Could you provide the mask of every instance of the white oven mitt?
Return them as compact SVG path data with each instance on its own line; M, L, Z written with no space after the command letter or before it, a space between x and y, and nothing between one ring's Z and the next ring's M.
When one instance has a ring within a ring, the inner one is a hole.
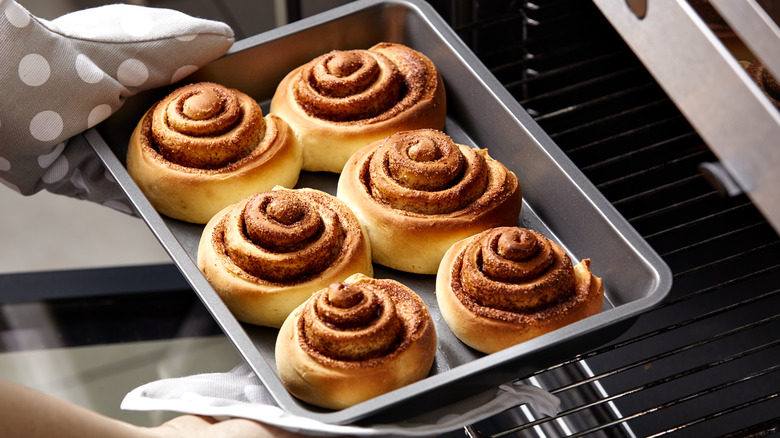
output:
M485 419L516 406L526 404L539 415L554 416L559 412L560 399L539 387L517 383L510 383L474 396L462 399L457 403L433 410L417 409L419 415L402 422L390 424L380 424L340 425L327 424L316 420L290 414L279 407L258 377L247 365L243 364L226 373L214 373L159 380L134 389L123 400L121 408L126 410L145 411L159 410L223 418L247 418L301 434L320 436L431 436L450 432Z
M127 212L131 211L120 188L110 177L88 144L79 134L101 122L117 110L128 97L147 89L168 85L181 79L227 51L234 41L233 31L224 23L195 18L173 10L118 4L77 11L49 21L36 18L13 0L0 0L0 75L3 79L0 94L0 182L27 196L44 189L56 193L101 203Z

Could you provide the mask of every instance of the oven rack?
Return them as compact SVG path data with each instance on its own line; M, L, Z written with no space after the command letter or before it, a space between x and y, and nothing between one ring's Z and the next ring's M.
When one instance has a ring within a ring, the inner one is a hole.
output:
M555 417L541 417L523 405L453 434L475 437L530 436L764 436L780 430L780 336L780 238L746 195L722 197L700 170L702 163L717 162L717 158L636 56L592 3L573 0L475 3L452 0L431 2L488 68L671 267L675 277L672 290L664 304L639 317L623 335L607 344L517 380L545 388L562 399L561 412Z

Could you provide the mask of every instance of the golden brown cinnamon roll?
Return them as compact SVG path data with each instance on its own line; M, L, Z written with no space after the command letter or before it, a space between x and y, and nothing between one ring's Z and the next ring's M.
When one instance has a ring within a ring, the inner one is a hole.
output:
M490 157L485 149L479 150L455 143L439 130L417 130L397 133L364 148L355 153L347 163L339 179L337 196L350 206L367 229L371 241L374 262L399 270L416 273L435 274L443 255L452 244L466 237L495 226L511 226L517 223L522 201L521 190L516 176L500 163Z
M411 290L395 280L370 278L357 273L342 283L335 283L319 291L292 313L284 323L278 335L276 346L276 363L283 384L295 396L313 405L334 409L345 408L396 389L426 377L430 371L437 346L437 337L432 319L422 300Z
M334 282L343 280L354 273L374 274L370 258L370 245L363 229L350 209L337 198L313 189L286 189L279 187L273 190L252 195L218 213L206 225L199 245L197 261L198 267L237 319L252 324L279 327L290 312L318 290Z
M537 232L518 227L501 227L486 231L458 242L444 256L436 280L436 294L441 314L455 335L468 346L485 353L495 352L601 312L603 300L603 285L601 279L590 272L590 259L585 259L575 266L562 248Z
M219 210L255 192L269 190L278 184L289 188L296 184L301 169L302 153L300 144L288 125L278 117L271 115L264 117L258 104L250 97L236 90L212 83L196 83L177 89L148 110L135 129L130 140L127 155L127 170L152 204L159 212L173 218L195 223L205 223Z
M421 53L400 44L380 43L367 50L335 51L329 52L290 72L279 85L271 103L270 112L278 115L290 124L303 145L303 170L340 172L350 155L361 147L399 131L422 128L443 129L446 117L446 100L443 82L433 63Z

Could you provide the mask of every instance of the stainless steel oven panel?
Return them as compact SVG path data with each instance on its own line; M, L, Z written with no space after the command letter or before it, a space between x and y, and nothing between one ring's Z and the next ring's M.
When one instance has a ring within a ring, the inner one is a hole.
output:
M764 215L776 231L780 231L780 193L777 188L780 165L780 113L765 96L738 62L686 0L647 0L646 13L641 19L631 11L625 0L593 0L598 7L719 159L728 172ZM713 5L742 41L776 78L780 78L780 28L755 0L710 0Z
M237 322L196 267L195 258L202 227L159 216L126 172L124 161L129 134L148 106L171 90L156 90L130 99L117 114L87 134L89 141L220 326L275 397L280 406L292 413L330 423L352 423L370 416L373 422L413 418L421 412L461 400L468 395L494 391L497 386L599 344L632 322L633 318L662 301L671 287L671 272L662 260L560 150L430 6L421 1L384 1L370 0L355 2L235 43L230 52L186 80L209 80L240 89L266 106L276 86L286 72L320 54L333 49L366 48L380 41L400 42L427 54L442 72L448 95L448 117L445 131L459 142L490 150L491 155L519 175L525 201L518 224L539 231L562 244L574 259L592 258L594 272L605 280L606 298L602 313L492 355L483 355L464 346L453 336L440 316L434 294L434 277L401 273L377 265L375 276L400 280L421 295L435 319L440 341L432 373L421 381L340 411L325 411L303 403L289 395L280 382L274 362L275 330ZM303 173L298 185L319 188L335 194L336 174Z

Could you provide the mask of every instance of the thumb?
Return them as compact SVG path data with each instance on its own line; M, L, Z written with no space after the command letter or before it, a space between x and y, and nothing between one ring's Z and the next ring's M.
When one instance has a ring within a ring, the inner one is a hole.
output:
M228 25L215 21L196 18L174 10L122 4L113 4L105 6L82 10L65 15L50 22L40 22L49 30L67 40L84 57L89 58L94 64L89 70L96 74L95 67L103 71L131 94L176 82L208 62L224 54L234 42L234 34Z

